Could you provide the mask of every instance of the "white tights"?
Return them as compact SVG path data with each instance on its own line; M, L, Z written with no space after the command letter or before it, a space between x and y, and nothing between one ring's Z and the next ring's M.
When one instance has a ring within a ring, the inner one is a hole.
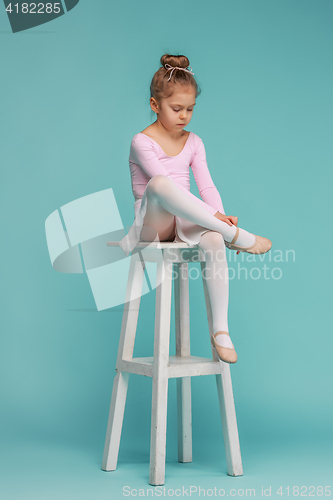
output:
M219 331L224 331L229 332L228 325L228 311L229 289L229 281L228 266L226 256L226 249L223 237L220 233L213 231L207 231L202 235L198 245L204 253L206 262L206 269L203 276L206 281L211 305L213 322L213 335ZM217 335L216 341L218 344L221 337Z
M230 226L213 215L206 210L190 196L179 188L172 180L165 176L157 175L151 179L147 188L147 208L141 232L141 239L145 241L154 241L157 234L160 241L173 241L175 234L175 215L207 229L202 235L198 245L204 253L206 262L206 270L203 277L206 281L212 310L213 322L213 335L219 331L228 331L228 310L229 284L228 267L224 240L231 242L234 237L236 230L236 226ZM245 242L241 243L239 237L236 243L242 245L252 244L252 234L240 228L240 234ZM221 336L217 336L216 342L220 343Z

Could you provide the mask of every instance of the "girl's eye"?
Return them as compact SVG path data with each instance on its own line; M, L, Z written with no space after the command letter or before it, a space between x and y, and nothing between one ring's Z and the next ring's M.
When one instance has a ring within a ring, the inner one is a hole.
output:
M175 112L179 112L181 110L179 109L175 109L173 108ZM192 112L194 110L192 109L188 109L189 112Z

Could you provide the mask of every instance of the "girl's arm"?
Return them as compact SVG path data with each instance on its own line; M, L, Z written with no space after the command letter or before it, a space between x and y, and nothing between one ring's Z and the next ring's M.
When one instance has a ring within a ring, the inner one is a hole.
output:
M196 136L197 146L195 154L190 166L191 166L194 176L197 185L199 190L200 195L205 202L216 209L220 213L225 215L225 213L222 202L221 197L213 181L207 165L205 148L202 139L198 136Z
M215 215L218 209L211 205L197 197L173 179L171 175L158 158L149 139L144 141L140 135L140 143L136 143L136 139L132 140L131 149L131 154L134 158L136 163L141 166L141 167L148 176L152 178L156 175L164 175L174 182L179 188L193 198L207 210L211 214Z

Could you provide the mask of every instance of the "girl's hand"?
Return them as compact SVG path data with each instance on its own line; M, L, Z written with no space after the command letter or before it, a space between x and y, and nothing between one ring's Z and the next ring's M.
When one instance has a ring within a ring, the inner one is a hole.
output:
M214 216L231 226L233 225L237 226L238 222L238 217L234 216L229 216L222 214L219 212L217 212Z

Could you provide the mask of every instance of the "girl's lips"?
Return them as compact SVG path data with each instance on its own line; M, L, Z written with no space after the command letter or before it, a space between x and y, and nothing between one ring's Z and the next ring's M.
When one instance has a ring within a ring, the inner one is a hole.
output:
M185 124L177 124L177 126L185 126Z

